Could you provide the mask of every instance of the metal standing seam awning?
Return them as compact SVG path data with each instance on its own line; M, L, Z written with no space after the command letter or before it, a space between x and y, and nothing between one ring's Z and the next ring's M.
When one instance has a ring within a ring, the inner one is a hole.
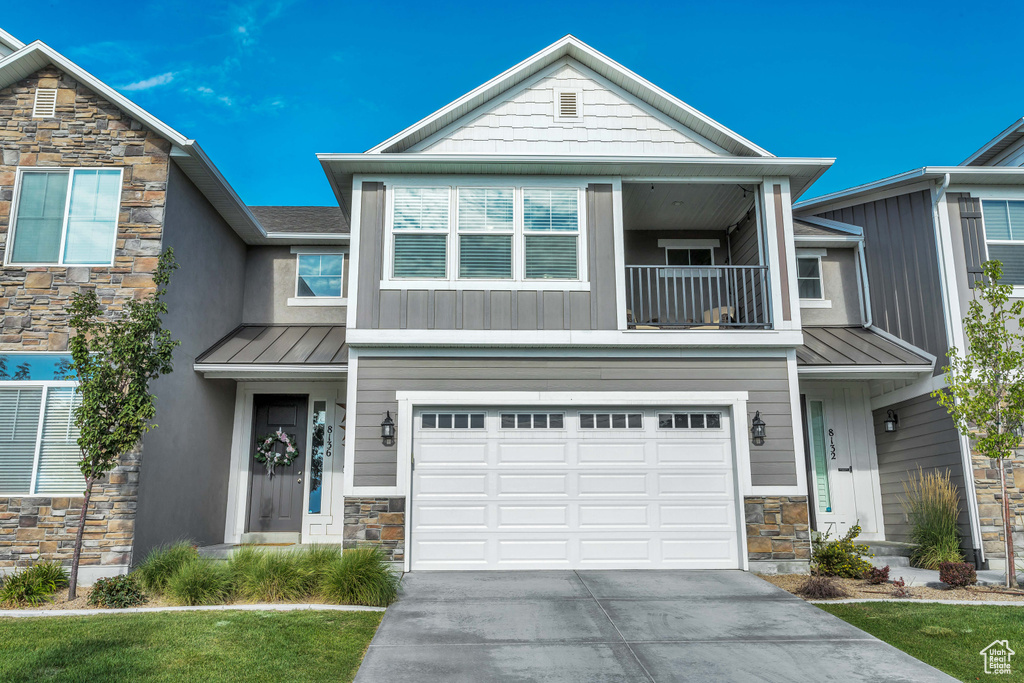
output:
M796 350L799 375L824 379L843 377L851 379L862 378L903 376L912 377L933 372L935 357L923 350L890 336L873 327L851 326L821 327L805 326L802 330L805 343Z
M258 379L330 379L347 373L348 350L345 341L345 327L340 325L241 325L195 359L194 369L209 378Z

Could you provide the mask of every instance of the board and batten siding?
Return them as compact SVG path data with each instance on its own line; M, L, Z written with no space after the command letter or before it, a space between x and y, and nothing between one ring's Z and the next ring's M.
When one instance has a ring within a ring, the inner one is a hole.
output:
M586 191L586 230L588 269L590 291L539 291L524 282L518 290L450 290L445 280L432 289L380 289L385 259L383 253L386 207L386 187L381 182L364 182L361 193L359 256L359 279L356 328L387 329L545 330L608 330L617 328L612 186L608 184L591 184Z
M948 412L927 394L873 411L873 419L885 533L886 540L909 542L911 527L899 501L904 495L903 483L917 476L918 466L925 472L949 469L951 480L959 490L961 513L958 521L964 545L969 549L971 536L959 435ZM899 429L894 433L885 433L884 424L889 408L899 416Z
M924 190L822 213L820 217L860 226L864 231L866 259L874 325L942 359L948 348L929 191ZM935 374L941 374L941 363L937 363Z
M379 357L359 356L357 376L354 477L355 486L392 486L396 484L397 448L382 446L379 427L386 411L397 412L396 391L598 391L610 393L632 391L749 391L748 415L738 417L748 424L757 410L769 427L766 445L750 449L753 486L787 486L796 484L793 426L787 365L785 358L656 358L648 359L578 358Z

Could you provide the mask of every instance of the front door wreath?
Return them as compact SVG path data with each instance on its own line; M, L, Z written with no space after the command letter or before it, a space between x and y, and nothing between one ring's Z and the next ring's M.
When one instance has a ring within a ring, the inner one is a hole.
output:
M259 438L254 458L258 462L265 464L268 477L273 477L275 467L286 467L292 464L299 455L297 446L295 446L295 437L286 433L279 428L276 432ZM279 442L284 446L284 452L278 452L274 449Z

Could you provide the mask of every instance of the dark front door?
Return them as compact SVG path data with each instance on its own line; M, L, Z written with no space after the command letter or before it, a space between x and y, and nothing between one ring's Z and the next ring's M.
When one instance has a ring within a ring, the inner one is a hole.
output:
M252 460L249 496L248 532L300 532L304 489L303 475L306 458L306 441L308 397L304 395L255 395L254 400L253 439L253 453L259 438L275 432L279 429L294 437L299 454L292 464L286 467L276 466L272 477L268 477L265 465ZM277 443L276 450L283 451L283 444Z

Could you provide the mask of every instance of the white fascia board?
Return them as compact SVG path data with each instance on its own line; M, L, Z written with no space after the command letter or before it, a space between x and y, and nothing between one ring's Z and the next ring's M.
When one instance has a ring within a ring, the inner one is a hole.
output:
M306 379L327 380L334 380L347 375L348 371L347 365L303 365L299 364L287 365L232 364L193 363L193 370L202 374L207 378L246 379L289 379L302 380Z
M917 379L923 374L930 374L933 370L932 366L876 366L865 365L861 366L798 366L798 376L819 379Z
M815 216L794 216L794 220L798 220L812 225L845 233L852 236L863 237L863 229L859 226L829 219L822 218Z
M673 348L796 348L803 344L802 330L684 330L680 331L652 330L546 330L533 331L511 330L350 329L346 332L346 344L350 347L380 347L391 346L414 347L545 347Z
M23 42L19 40L11 34L1 28L0 29L0 43L15 51L22 49L25 45Z
M565 406L576 405L653 406L662 405L685 406L709 406L725 405L740 401L747 401L749 396L747 391L698 391L652 392L591 391L583 392L548 391L408 391L399 390L395 393L397 401L407 401L414 405L446 406L463 405L495 406L510 405L534 405Z
M960 166L967 166L984 155L995 146L1001 143L1010 136L1024 131L1024 118L1020 118L1015 121L1009 126L963 161L961 162Z
M772 157L770 153L685 103L571 35L564 37L367 151L370 155L386 152L406 143L403 150L498 96L565 56L569 57L613 82L621 79L630 84L632 88L616 83L642 100L691 129L695 123L705 125L734 146L733 153L746 153L755 157ZM676 107L687 117L692 117L693 123L682 120L667 110Z

